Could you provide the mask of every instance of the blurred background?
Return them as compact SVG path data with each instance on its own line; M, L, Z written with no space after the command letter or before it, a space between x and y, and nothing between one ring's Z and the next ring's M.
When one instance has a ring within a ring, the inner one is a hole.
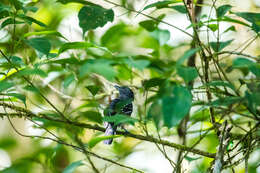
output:
M192 38L180 31L160 22L158 28L167 31L165 36L152 34L143 28L139 23L148 19L140 14L130 12L122 8L101 0L91 1L107 9L112 8L115 15L114 22L109 22L104 26L90 31L83 36L82 30L79 26L78 13L83 5L78 3L63 4L52 0L23 0L23 3L32 3L37 10L36 12L28 12L28 15L46 24L49 30L59 31L67 40L63 38L51 39L52 48L50 53L57 54L59 45L63 42L90 41L105 47L121 56L127 55L136 56L150 56L153 52L161 59L168 59L177 60L189 47ZM71 163L81 160L84 165L78 167L74 172L93 172L89 163L83 154L72 149L48 140L24 137L18 134L7 118L0 118L0 171L11 166L11 169L3 171L7 173L50 172L60 172ZM76 67L64 65L64 70L60 70L59 67L53 66L47 77L41 79L36 77L32 79L36 84L45 90L46 94L59 109L64 110L68 109L71 113L84 104L86 109L91 110L85 105L99 103L103 108L109 103L105 95L116 94L115 89L109 88L101 89L95 101L88 101L93 96L85 87L87 83L94 83L90 80L78 78L76 82L68 83L69 87L64 87L64 80L68 81L71 74ZM141 141L132 138L120 137L115 139L113 146L105 146L102 142L96 145L91 151L98 154L115 160L126 165L142 170L148 173L172 173L172 167L169 162L153 143ZM187 16L171 9L163 9L159 10L149 9L143 12L152 16L166 15L163 20L180 28L193 35L192 28L187 28L190 24ZM152 75L161 76L156 72L152 72L148 69L141 67L130 75L129 71L116 67L117 77L122 78L121 84L142 87L142 80L149 79ZM254 37L254 33L247 28L238 24L234 24L236 32L227 32L221 35L221 41L234 40L228 49L240 49L241 44ZM218 0L217 5L229 4L233 6L232 11L260 12L260 0ZM211 159L189 154L184 163L184 172L205 172L210 165ZM47 135L45 130L41 129L30 121L22 118L12 118L11 120L17 131L25 135ZM49 106L34 93L26 93L27 108L36 113L50 110ZM96 166L103 172L133 172L99 159L91 157ZM145 101L143 93L138 89L134 89L135 95L133 118L137 118L146 111L142 107ZM137 11L142 10L145 6L157 1L149 0L113 0L113 2L120 4L126 3L129 8L133 8ZM202 150L215 153L217 144L217 137L209 135L196 147ZM176 128L170 128L162 127L159 132L162 138L180 144ZM12 44L11 39L12 25L0 29L0 48ZM35 31L43 31L45 28L33 23L30 27L21 25L16 27L16 37L24 33ZM250 166L250 173L260 172L260 167L256 168L260 160L259 150L252 153L249 160ZM247 54L260 55L260 40L256 39L243 51ZM97 136L103 133L85 129L78 129L83 142L88 142L93 136ZM86 54L79 51L69 50L59 55L60 59L75 56L84 59ZM20 50L24 47L17 46L15 51L22 57L27 56L27 61L35 61L35 53ZM208 37L206 27L203 33L203 26L200 35L203 41L216 41L216 35L211 31ZM205 121L190 127L191 132L204 128L209 128L210 124ZM55 124L49 124L48 128L60 136L66 138L66 131L57 129ZM210 13L212 1L204 1L201 15ZM107 56L103 50L89 50L88 54L99 57ZM175 161L178 151L166 147L167 154ZM230 27L230 23L222 22L219 29L221 33ZM152 134L156 134L156 129L153 123L148 123L148 129ZM126 128L132 132L139 133L141 129L130 125ZM188 135L191 142L199 137L200 133L192 133ZM235 169L236 173L244 173L244 165L240 164ZM230 74L234 80L239 78L241 74L235 71ZM194 97L203 99L206 95L194 93ZM65 95L64 97L54 92L53 87ZM89 122L84 117L81 122ZM211 16L216 16L214 10ZM6 0L0 0L6 4ZM44 63L43 59L38 63ZM74 97L69 99L65 96ZM196 111L195 107L191 111ZM117 83L120 81L112 81Z

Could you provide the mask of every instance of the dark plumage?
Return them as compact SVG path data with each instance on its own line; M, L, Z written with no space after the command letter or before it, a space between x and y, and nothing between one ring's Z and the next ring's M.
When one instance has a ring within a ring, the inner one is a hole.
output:
M104 113L105 116L113 116L117 114L122 114L126 115L131 116L133 109L132 101L134 100L134 95L133 91L129 88L125 86L115 86L115 87L119 92L119 97L111 101L111 102L108 107ZM115 123L110 122L106 122L105 127L106 128L105 135L106 136L114 135L116 131L117 127L118 126L113 124ZM111 144L113 140L114 139L107 139L109 140L104 140L105 145L106 144Z

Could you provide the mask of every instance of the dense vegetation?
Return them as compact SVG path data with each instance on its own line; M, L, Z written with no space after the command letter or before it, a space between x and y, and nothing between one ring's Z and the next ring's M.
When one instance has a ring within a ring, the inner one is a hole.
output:
M108 0L98 1L72 0L2 0L0 4L0 96L0 108L1 126L9 122L13 132L4 131L0 135L0 151L6 151L12 160L8 165L0 165L0 169L2 173L57 172L71 173L76 172L157 172L155 166L166 172L220 172L224 170L228 172L256 172L260 161L259 147L260 131L260 61L259 50L260 14L255 7L248 11L239 11L238 7L230 5L229 1L205 0L176 0L148 1L129 0L113 1ZM135 92L134 111L131 117L117 115L103 118L103 111L116 94L115 84L128 86ZM128 124L126 128L128 132L121 129L113 136L104 136L103 121ZM112 146L105 146L102 141L109 138L115 138ZM161 161L154 165L145 164L148 160L158 158L158 154ZM160 164L166 161L168 165L167 169ZM174 24L184 22L182 26Z

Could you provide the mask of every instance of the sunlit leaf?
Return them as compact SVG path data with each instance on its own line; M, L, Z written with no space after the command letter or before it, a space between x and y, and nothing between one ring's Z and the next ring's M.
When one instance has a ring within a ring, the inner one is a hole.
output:
M117 138L123 136L121 135L110 135L112 136L107 136L95 137L91 139L88 143L88 147L91 148L92 148L98 144L100 142L108 139L112 139Z
M35 35L51 35L61 37L65 39L66 39L60 32L53 30L49 30L51 31L45 31L33 32L29 32L23 35L25 36L22 37L29 37Z
M78 14L79 21L79 25L82 29L83 30L83 34L85 34L85 32L91 29L95 29L98 27L103 27L108 21L113 22L114 18L114 13L112 9L106 9L100 6L96 6L91 5L93 6L85 6L81 8Z
M37 24L42 27L46 27L46 25L40 21L37 20L31 17L27 16L23 14L19 14L17 17L24 20L26 22L31 25L33 23Z

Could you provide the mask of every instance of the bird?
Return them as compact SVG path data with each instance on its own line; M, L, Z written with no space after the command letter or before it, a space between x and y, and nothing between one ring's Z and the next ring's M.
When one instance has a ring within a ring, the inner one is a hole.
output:
M131 116L133 109L133 105L132 103L134 99L134 94L132 90L129 87L125 86L120 86L116 85L114 86L119 92L119 97L113 99L104 112L104 116L113 116L117 114L121 114L129 116ZM118 124L116 125L115 126L114 122L105 122L105 128L106 128L105 132L105 136L115 135ZM112 144L113 140L112 138L110 139L108 139L104 140L104 144L108 144L108 145Z

